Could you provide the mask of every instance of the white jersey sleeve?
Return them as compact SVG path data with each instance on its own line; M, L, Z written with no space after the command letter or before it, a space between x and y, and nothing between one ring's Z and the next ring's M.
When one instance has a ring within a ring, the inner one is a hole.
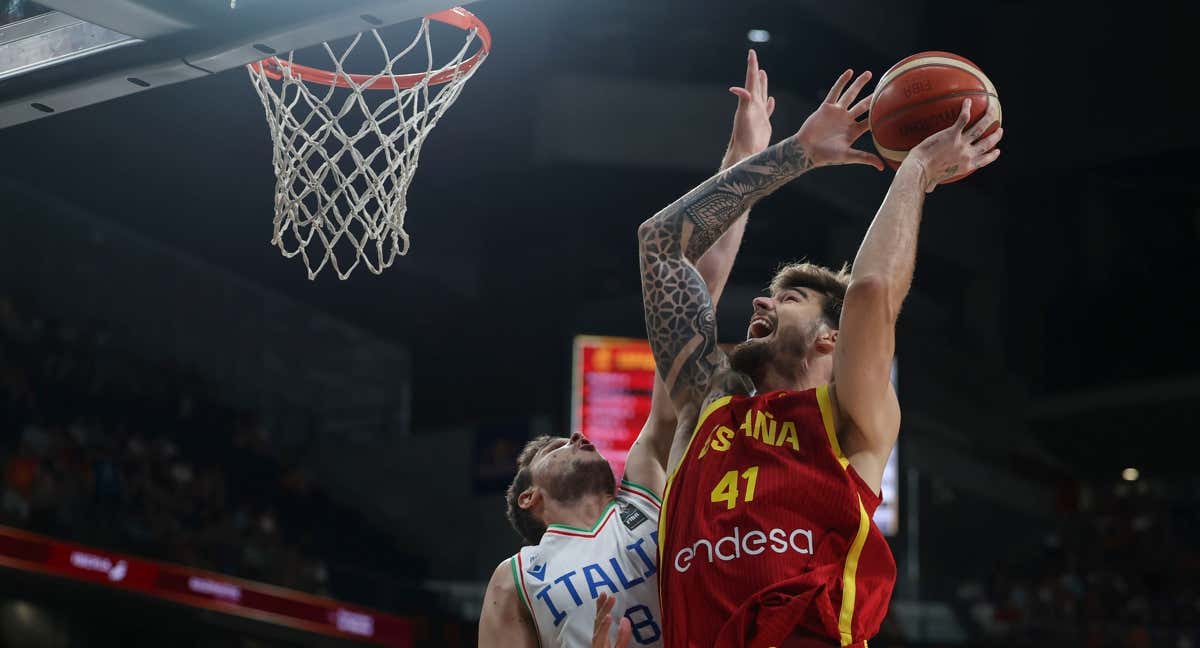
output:
M619 485L617 495L618 499L629 503L648 516L657 527L662 504L662 500L660 496L649 489L626 479L622 479Z

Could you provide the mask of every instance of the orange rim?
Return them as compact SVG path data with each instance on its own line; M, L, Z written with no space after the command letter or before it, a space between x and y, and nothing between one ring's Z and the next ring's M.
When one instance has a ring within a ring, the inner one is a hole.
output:
M444 69L431 76L427 73L418 73L397 75L339 74L335 72L288 62L275 56L269 57L250 66L258 72L274 80L281 80L285 69L289 69L292 75L306 82L345 88L357 87L367 90L391 90L397 88L410 88L426 80L431 85L444 83L473 69L491 49L491 35L485 24L475 15L459 6L427 16L428 19L450 25L466 31L476 30L481 46L480 50L454 68Z

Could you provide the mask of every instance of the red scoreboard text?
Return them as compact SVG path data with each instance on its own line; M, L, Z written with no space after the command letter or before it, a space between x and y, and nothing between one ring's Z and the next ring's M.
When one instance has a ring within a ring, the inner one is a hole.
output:
M592 336L576 336L574 346L572 409L572 430L584 434L610 462L618 478L622 475L627 454L649 415L655 368L652 352L646 340Z

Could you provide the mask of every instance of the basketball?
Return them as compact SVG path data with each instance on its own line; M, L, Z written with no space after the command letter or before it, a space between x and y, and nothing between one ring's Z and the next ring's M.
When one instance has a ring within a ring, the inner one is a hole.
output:
M948 52L926 51L905 58L890 68L878 81L869 115L872 137L877 150L886 163L894 169L904 160L908 152L930 135L948 127L958 118L964 98L972 99L970 125L975 125L981 118L993 122L984 133L989 134L1001 125L1001 107L995 87L979 67L966 58ZM968 176L969 172L944 181L953 182Z

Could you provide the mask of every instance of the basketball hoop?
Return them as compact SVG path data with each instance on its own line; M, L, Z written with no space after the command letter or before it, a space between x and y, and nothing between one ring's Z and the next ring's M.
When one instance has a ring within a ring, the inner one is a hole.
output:
M263 103L274 147L273 166L277 179L272 243L287 257L302 256L311 281L328 262L343 281L361 262L377 275L408 251L409 237L404 229L407 190L415 173L422 143L491 50L490 31L477 17L460 7L423 17L417 35L404 49L393 55L376 28L357 34L339 52L329 41L321 45L331 61L331 71L294 63L294 52L247 65L251 80ZM431 20L466 31L465 43L445 66L435 67L430 32ZM380 72L372 75L347 73L343 66L358 45L372 42L381 49L386 63ZM393 67L421 45L425 55L425 72L396 74ZM467 57L476 39L480 43L473 56Z

